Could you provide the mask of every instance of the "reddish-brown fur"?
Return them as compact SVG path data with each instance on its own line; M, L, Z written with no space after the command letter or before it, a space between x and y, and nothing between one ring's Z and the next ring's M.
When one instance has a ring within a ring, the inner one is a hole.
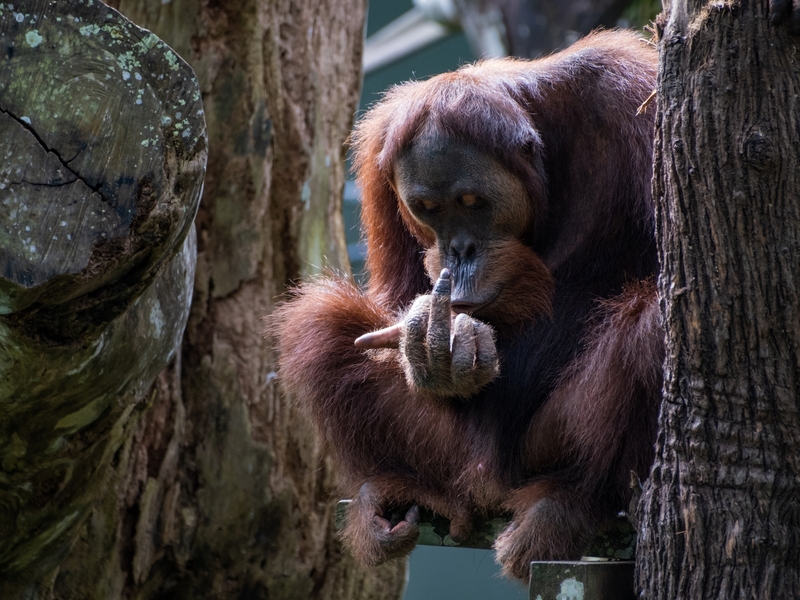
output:
M360 122L354 135L358 176L363 195L362 217L368 246L369 286L365 293L344 280L325 278L300 285L270 319L270 329L279 344L281 381L317 425L341 470L342 493L354 498L344 539L363 564L374 564L410 551L416 535L414 505L429 507L452 519L454 538L464 534L474 516L509 511L514 520L495 545L506 573L525 579L529 560L577 557L601 519L627 505L630 470L645 478L650 462L660 387L663 344L653 282L656 266L650 193L652 115L635 113L654 87L655 53L631 33L611 32L592 35L564 52L538 61L489 61L425 81L398 86ZM430 232L413 220L397 197L392 177L401 151L423 135L441 136L467 143L494 158L525 185L530 202L529 219L521 239L497 248L493 276L509 283L487 318L496 331L501 376L468 400L445 402L409 388L396 349L363 350L352 345L357 336L397 323L417 295L428 293L439 266Z

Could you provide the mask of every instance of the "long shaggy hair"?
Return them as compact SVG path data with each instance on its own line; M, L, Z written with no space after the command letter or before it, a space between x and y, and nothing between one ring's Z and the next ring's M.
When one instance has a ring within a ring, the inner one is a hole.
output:
M474 516L510 510L514 520L497 542L498 557L507 573L525 579L529 560L575 558L602 518L627 505L629 471L647 477L660 392L663 339L652 281L657 268L650 189L653 116L636 112L655 86L656 53L633 34L615 31L592 34L563 52L536 61L488 60L427 80L394 87L360 122L352 136L356 168L363 197L362 219L368 250L369 283L365 292L343 280L325 278L300 285L269 319L280 355L280 380L316 425L340 469L342 493L354 498L345 534L346 543L363 564L374 564L409 551L416 538L414 506L426 506L452 519L453 535L463 535ZM465 401L442 402L407 384L398 349L363 350L352 345L357 336L398 323L416 296L431 292L429 273L439 269L431 231L422 229L399 201L392 182L399 155L420 136L459 141L493 158L522 183L529 199L523 236L492 251L490 275L510 282L486 318L495 329L501 375Z

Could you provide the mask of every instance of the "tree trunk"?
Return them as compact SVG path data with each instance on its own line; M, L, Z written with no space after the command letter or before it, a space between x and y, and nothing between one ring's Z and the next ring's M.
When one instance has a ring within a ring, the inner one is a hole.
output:
M118 452L105 499L92 516L54 584L56 598L357 599L399 597L405 565L399 562L370 572L357 571L334 537L334 474L308 423L291 410L292 400L282 395L275 379L275 357L262 335L261 318L269 312L289 281L327 266L348 270L341 215L344 141L349 132L358 98L365 0L242 0L218 2L195 0L122 0L114 4L137 24L154 30L195 68L201 85L209 132L209 165L198 219L198 262L194 299L180 359L157 379L151 407L137 427L134 437Z
M768 24L763 3L753 0L711 3L682 0L673 4L661 36L654 185L661 264L659 287L667 336L664 394L654 466L643 495L636 583L646 599L800 598L800 261L800 74L795 45L784 31Z

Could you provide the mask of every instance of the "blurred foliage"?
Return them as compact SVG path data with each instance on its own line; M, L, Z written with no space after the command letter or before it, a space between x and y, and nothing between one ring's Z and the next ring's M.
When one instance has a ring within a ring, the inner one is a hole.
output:
M662 5L661 0L634 0L623 12L619 21L620 26L628 27L636 29L641 29L653 22L655 18L662 10Z

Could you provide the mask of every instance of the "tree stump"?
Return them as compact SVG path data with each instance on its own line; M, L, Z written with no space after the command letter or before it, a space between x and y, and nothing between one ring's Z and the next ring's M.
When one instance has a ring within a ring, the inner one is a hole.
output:
M152 33L139 28L99 1L39 2L0 5L0 321L0 593L4 598L33 593L52 576L101 489L107 467L146 405L147 389L179 347L192 295L196 254L193 221L198 206L206 163L206 131L199 88L192 69Z

